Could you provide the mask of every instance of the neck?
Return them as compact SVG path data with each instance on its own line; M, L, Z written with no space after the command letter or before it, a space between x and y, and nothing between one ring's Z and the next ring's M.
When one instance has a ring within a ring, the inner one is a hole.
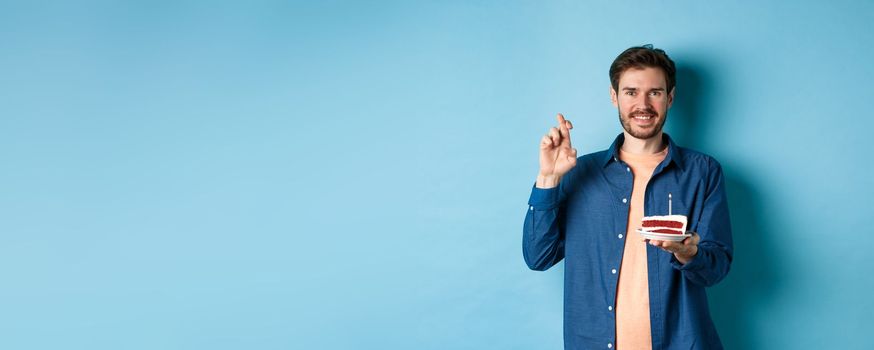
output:
M663 141L663 133L661 132L651 138L645 139L639 139L632 136L626 131L624 131L624 141L621 147L621 150L633 154L653 154L663 151L666 145Z

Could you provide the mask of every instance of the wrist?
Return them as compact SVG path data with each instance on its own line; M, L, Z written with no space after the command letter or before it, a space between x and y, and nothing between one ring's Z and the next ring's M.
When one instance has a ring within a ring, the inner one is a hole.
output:
M677 260L684 265L693 259L697 254L697 246L692 246L688 253L687 254L683 254L677 253L674 254Z
M557 175L551 174L550 175L538 174L536 182L536 187L545 189L557 187L561 179L561 175Z

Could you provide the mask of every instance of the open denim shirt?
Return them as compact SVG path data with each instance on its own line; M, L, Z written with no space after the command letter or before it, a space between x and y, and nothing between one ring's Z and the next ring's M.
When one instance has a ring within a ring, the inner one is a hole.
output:
M532 270L545 270L565 259L564 306L564 340L566 349L609 349L614 347L616 334L614 307L616 302L618 278L626 239L639 239L636 234L632 238L626 235L634 175L618 155L625 136L620 133L609 149L579 157L576 166L563 176L559 186L548 189L533 188L524 222L523 237L523 257ZM653 349L721 349L722 345L710 316L705 288L714 285L727 275L732 259L733 246L723 173L720 164L710 156L675 145L668 135L664 134L669 150L665 158L656 168L646 188L644 203L644 216L668 214L668 193L672 194L672 214L687 215L688 229L701 235L697 255L684 266L673 255L647 244L648 278Z

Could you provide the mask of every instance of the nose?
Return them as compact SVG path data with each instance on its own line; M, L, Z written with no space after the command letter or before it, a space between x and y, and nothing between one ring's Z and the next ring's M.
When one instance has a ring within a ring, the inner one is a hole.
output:
M653 97L648 94L642 94L642 99L641 103L645 108L650 109L652 108L652 99Z
M635 98L634 105L637 106L635 109L646 110L652 109L653 104L652 97L647 94L641 94Z

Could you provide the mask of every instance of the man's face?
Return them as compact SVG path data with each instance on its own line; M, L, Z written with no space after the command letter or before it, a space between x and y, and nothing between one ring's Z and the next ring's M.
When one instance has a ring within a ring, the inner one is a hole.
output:
M666 120L668 109L672 104L674 91L666 91L666 78L664 72L659 68L648 68L639 69L632 68L621 73L618 85L619 91L614 90L611 85L611 98L613 105L617 107L621 124L627 133L638 139L649 139L659 136Z

